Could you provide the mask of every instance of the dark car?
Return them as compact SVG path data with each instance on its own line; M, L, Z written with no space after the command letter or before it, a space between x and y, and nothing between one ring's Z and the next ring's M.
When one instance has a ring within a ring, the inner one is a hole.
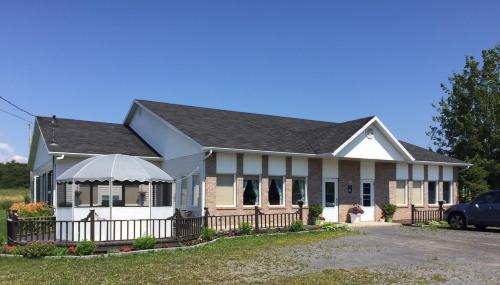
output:
M472 225L479 229L483 229L489 226L500 226L500 190L493 190L480 195L470 203L461 203L453 206L446 210L444 214L444 218L449 224L452 229L465 229L468 225Z

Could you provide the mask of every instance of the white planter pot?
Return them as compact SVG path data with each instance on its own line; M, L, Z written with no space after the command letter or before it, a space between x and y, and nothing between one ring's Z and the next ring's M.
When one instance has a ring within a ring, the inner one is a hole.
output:
M357 214L349 213L350 217L350 222L353 223L360 223L361 221L361 214Z

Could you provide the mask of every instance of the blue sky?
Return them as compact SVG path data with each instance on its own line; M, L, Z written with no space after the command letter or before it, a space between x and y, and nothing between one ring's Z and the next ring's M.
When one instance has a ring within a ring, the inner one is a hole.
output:
M134 98L331 121L343 121L376 114L397 137L425 147L431 145L426 133L435 113L431 105L443 95L439 86L454 72L459 72L463 67L465 55L479 56L482 49L490 48L500 41L500 1L204 1L203 1L5 1L0 4L0 95L13 101L29 111L41 115L121 123ZM29 150L27 124L0 112L0 160L27 157ZM22 114L0 101L0 109Z

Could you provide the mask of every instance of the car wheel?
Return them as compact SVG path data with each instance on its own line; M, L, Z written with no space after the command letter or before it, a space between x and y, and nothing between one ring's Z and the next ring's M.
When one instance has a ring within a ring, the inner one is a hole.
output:
M479 230L485 230L486 228L486 226L482 225L474 225L475 228Z
M464 215L460 213L453 213L449 218L448 222L451 228L457 230L466 228L466 224Z

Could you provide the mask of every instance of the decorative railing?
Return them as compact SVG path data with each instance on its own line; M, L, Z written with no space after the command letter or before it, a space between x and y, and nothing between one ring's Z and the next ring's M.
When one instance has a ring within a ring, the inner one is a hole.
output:
M411 224L424 224L433 221L442 221L443 219L445 209L444 209L443 205L443 201L439 201L439 207L437 208L432 208L420 209L416 207L412 203L411 208Z

